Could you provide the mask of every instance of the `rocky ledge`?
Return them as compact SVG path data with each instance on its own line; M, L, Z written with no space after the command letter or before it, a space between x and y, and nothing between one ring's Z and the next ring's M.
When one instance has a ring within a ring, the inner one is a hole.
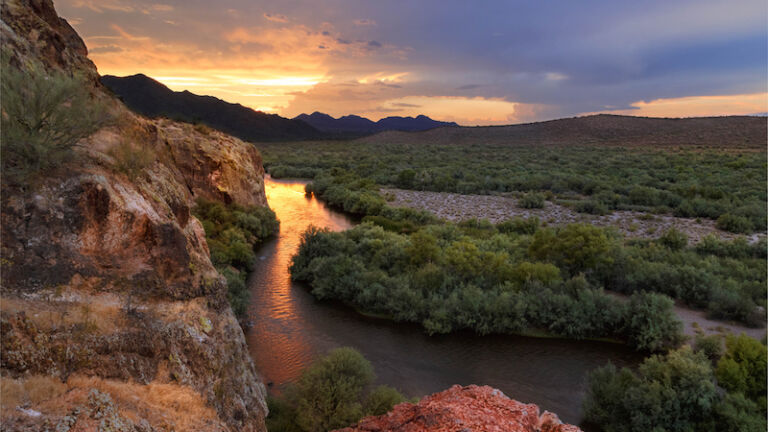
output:
M563 424L555 414L546 411L542 413L537 405L518 402L507 397L499 390L486 386L478 386L472 385L464 387L456 385L449 389L424 398L418 404L404 403L397 405L390 413L376 417L369 417L362 420L355 426L337 431L338 432L449 432L472 431L495 432L581 432L577 426Z

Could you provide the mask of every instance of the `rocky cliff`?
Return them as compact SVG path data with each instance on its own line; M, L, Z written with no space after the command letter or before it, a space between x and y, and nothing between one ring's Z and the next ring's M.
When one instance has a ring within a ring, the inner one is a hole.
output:
M447 390L424 398L416 404L404 403L397 405L390 413L376 417L369 417L362 420L355 426L337 431L338 432L449 432L472 431L495 432L581 432L578 427L562 423L555 414L547 412L541 413L538 406L531 404L526 404L509 399L500 391L487 386L480 387L472 385L465 387L456 385Z
M217 132L164 120L149 120L135 116L101 90L95 65L87 59L85 45L66 21L58 17L50 0L3 0L2 9L3 48L16 66L32 58L51 68L83 75L97 97L108 101L113 122L79 144L75 160L50 173L29 190L4 189L2 195L2 279L0 308L2 408L0 430L90 430L94 427L112 430L223 430L264 431L265 391L248 354L243 334L227 302L225 282L211 264L203 228L190 212L197 197L251 205L266 205L261 158L253 146ZM126 152L144 155L144 163L126 163Z

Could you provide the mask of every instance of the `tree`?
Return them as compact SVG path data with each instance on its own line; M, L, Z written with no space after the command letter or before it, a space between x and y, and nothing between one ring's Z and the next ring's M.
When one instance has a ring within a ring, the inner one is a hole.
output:
M298 399L297 408L297 423L306 432L323 432L348 426L362 418L363 408L360 400L362 391L375 379L371 364L358 352L351 348L339 348L334 350L327 356L319 360L303 373L297 384Z
M39 175L57 167L72 156L72 147L104 125L108 117L105 105L90 94L84 81L81 77L60 72L47 73L42 65L34 63L23 70L12 66L4 54L2 64L2 113L1 117L2 136L0 141L2 153L2 173L4 182L23 187L28 185Z
M729 335L726 339L726 353L717 364L716 375L721 386L731 392L739 392L751 399L757 401L761 398L765 406L766 388L766 360L767 356L766 347L756 340L743 334L737 337Z
M625 331L631 345L639 350L658 351L679 345L682 340L682 324L674 312L674 303L667 295L643 292L632 294L628 305Z
M549 229L539 230L534 234L533 239L529 247L529 255L540 260L553 262L565 269L572 275L593 270L613 262L612 253L615 245L602 229L588 224L571 224L558 231Z

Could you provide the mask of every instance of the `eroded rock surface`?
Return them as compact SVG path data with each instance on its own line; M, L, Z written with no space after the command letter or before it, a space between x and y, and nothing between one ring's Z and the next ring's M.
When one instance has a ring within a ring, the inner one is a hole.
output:
M115 121L78 145L76 157L27 189L4 189L2 195L2 278L0 310L0 369L3 397L0 430L204 430L265 431L266 393L249 356L243 333L227 302L225 281L212 266L202 224L190 214L198 197L249 205L266 205L260 156L253 146L215 131L164 120L148 120L134 115L102 90L94 78L92 92L109 103ZM58 17L50 0L3 0L1 33L14 62L35 59L50 69L60 69L88 77L99 77L93 64L87 59L85 45L66 21ZM126 153L145 155L143 162L126 158ZM63 385L69 390L59 394L52 390ZM160 392L155 402L148 402L152 392ZM108 429L92 429L105 421Z
M547 412L541 413L537 405L521 403L508 398L499 390L486 386L471 385L466 387L456 385L447 390L424 398L416 404L404 403L397 405L390 413L376 417L369 417L362 420L355 426L343 429L337 432L450 432L472 431L495 432L581 432L578 427L562 423L555 414Z

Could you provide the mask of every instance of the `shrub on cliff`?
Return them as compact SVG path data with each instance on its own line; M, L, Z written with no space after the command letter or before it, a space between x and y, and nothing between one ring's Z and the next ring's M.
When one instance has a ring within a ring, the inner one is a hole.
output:
M2 177L5 184L27 186L46 173L62 164L73 156L72 148L82 139L90 135L107 122L106 106L88 92L88 86L81 77L58 71L48 73L41 64L33 63L20 68L10 65L7 55L2 56L2 76L1 123Z

